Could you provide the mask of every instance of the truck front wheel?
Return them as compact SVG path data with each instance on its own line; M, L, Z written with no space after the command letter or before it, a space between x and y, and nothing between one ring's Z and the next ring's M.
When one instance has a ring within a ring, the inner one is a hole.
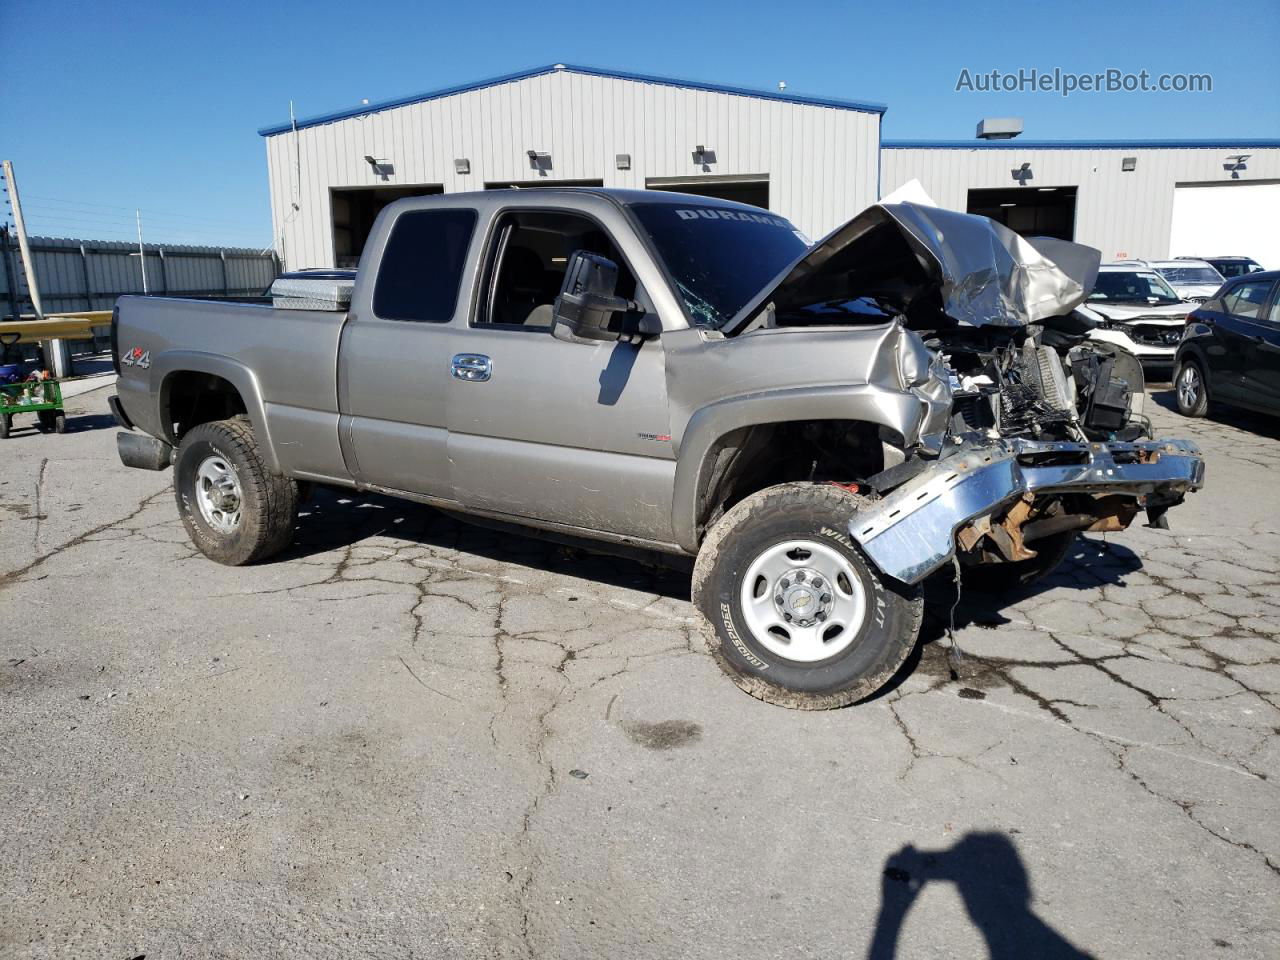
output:
M223 564L237 566L264 560L291 543L297 513L298 489L294 481L266 470L251 425L241 417L197 425L182 437L175 460L174 486L178 510L192 543L209 558Z
M758 492L733 507L709 530L694 567L693 594L710 651L718 664L741 689L767 702L796 709L830 709L865 699L887 683L907 659L917 640L923 609L919 590L881 575L846 533L850 517L869 500L835 485L790 482Z

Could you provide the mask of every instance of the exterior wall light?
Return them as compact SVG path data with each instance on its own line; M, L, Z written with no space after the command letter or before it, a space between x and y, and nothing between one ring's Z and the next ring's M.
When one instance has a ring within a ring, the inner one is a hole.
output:
M471 170L470 162L468 158L458 158L454 160L455 168L455 173L461 175L469 174Z
M616 169L621 170L627 170L631 169L631 154L620 153L615 155L615 159Z
M1134 172L1136 169L1136 157L1124 157L1122 160L1121 172Z

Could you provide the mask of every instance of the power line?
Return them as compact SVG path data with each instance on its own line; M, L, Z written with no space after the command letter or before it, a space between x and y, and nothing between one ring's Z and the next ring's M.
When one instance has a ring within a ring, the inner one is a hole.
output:
M145 214L153 218L175 218L187 220L197 220L205 222L234 225L237 221L223 218L210 218L182 212L150 209L146 207L139 207L105 204L89 201L73 200L33 195L28 199L42 202L83 208L87 209L116 210L130 214L139 209Z

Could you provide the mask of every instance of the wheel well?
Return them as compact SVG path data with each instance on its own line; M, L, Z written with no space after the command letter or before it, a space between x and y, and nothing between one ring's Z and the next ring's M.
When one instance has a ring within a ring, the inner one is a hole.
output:
M162 397L162 416L165 426L170 429L175 440L192 428L200 424L247 414L247 407L235 386L222 377L195 371L179 371L170 375L165 381Z
M852 482L869 477L885 468L885 455L878 425L862 421L838 420L808 420L758 424L736 429L719 438L709 450L700 471L696 510L699 534L739 501L766 487L791 481Z

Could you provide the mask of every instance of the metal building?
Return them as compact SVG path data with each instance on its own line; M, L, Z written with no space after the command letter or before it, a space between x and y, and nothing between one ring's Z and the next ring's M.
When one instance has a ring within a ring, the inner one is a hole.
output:
M379 209L403 196L518 186L587 185L678 190L753 203L784 215L814 238L823 234L877 200L882 105L797 96L557 64L466 85L264 128L277 250L288 268L355 265Z
M1130 258L1161 259L1173 256L1248 255L1272 269L1280 266L1280 140L1245 139L1234 141L1009 141L885 141L882 153L882 186L885 194L915 179L942 207L991 216L1023 234L1045 234L1099 247L1105 260Z

